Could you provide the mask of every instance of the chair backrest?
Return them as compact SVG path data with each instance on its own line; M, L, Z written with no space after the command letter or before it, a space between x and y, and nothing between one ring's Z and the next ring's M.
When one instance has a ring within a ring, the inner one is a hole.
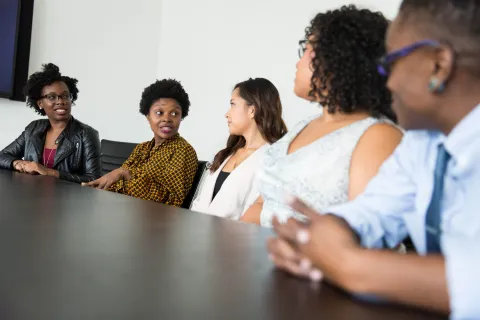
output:
M199 186L200 180L201 182L202 175L205 170L207 163L206 161L198 161L198 167L193 181L192 186L184 201L182 205L182 208L189 209L196 193L196 191Z
M138 145L134 143L121 142L102 139L101 142L101 154L102 170L104 175L120 167L128 158L134 149Z

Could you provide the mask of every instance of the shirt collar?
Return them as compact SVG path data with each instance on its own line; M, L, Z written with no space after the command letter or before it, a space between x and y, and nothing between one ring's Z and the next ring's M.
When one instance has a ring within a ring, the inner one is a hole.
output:
M475 154L479 148L472 147L472 143L477 144L479 133L480 135L480 105L478 105L456 125L448 136L442 135L443 141L446 149L450 154L458 163L459 166L463 167L470 166L470 162L475 161Z
M150 142L150 148L152 149L157 148L157 149L161 148L165 146L171 142L176 140L180 137L179 133L176 133L175 135L171 137L166 140L161 144L157 146L155 146L155 138L153 138Z

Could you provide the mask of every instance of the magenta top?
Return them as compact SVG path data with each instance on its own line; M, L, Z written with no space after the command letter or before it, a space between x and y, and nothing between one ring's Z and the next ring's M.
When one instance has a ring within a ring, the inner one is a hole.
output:
M56 149L52 149L44 148L43 155L43 163L45 167L52 169L54 165L54 161L56 153Z

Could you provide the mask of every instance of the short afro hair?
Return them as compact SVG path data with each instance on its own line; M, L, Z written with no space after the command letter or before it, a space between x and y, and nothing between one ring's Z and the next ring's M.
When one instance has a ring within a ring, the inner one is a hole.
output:
M147 116L149 113L151 107L156 100L163 98L170 98L176 100L182 110L182 119L188 115L190 104L189 96L184 89L180 82L179 82L174 79L165 79L161 80L158 80L149 86L144 89L140 103L140 106L139 110L142 115Z
M59 67L52 63L42 64L42 70L38 72L33 73L29 78L24 89L24 93L27 98L27 106L35 110L40 115L44 116L46 115L45 111L39 108L37 102L41 97L43 88L56 82L64 82L68 88L69 91L72 96L72 105L77 100L79 91L77 87L78 80L66 76L62 76Z
M310 97L320 96L320 102L331 113L338 111L344 113L351 113L357 111L366 111L372 116L377 118L384 117L396 122L396 117L391 107L391 95L386 86L387 79L379 74L377 70L377 59L384 55L386 50L384 41L389 22L380 12L375 12L365 9L358 9L354 4L333 10L317 14L305 31L305 40L312 45L315 55L312 60L313 76L312 74ZM324 94L326 89L328 93Z

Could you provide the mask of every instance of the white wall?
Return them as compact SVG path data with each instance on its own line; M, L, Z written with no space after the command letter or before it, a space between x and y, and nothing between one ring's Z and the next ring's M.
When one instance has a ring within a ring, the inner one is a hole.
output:
M144 118L138 112L138 106L143 88L156 79L156 67L158 59L158 44L161 13L161 4L159 0L118 1L114 0L35 0L30 66L30 73L39 70L42 63L53 62L59 66L63 74L77 78L80 92L78 100L72 111L76 118L96 128L100 133L101 137L126 141L144 141L151 138L151 132ZM0 148L4 147L20 134L23 128L31 121L39 117L35 112L21 103L0 99Z
M293 85L296 63L298 59L298 41L304 37L304 30L316 13L328 9L339 7L344 4L352 3L384 12L387 17L394 18L401 0L369 0L345 2L340 0L297 0L293 1L261 0L244 0L240 1L212 0L197 1L187 0L163 0L162 6L164 14L161 19L158 73L158 77L175 77L182 80L191 97L192 104L189 122L180 131L194 145L202 159L209 159L225 144L228 133L224 115L228 108L231 91L236 83L252 77L266 77L275 84L280 92L284 110L284 118L289 128L302 119L317 112L318 107L296 97L293 93Z
M210 159L224 144L228 133L224 115L228 108L231 90L235 83L251 77L265 77L272 81L280 91L284 108L284 117L289 127L310 114L317 112L317 107L294 96L293 87L298 42L303 36L305 27L317 12L346 4L341 0L305 0L285 1L263 0L148 0L126 1L90 0L36 0L31 62L31 71L37 70L42 62L52 61L59 64L64 73L79 78L80 95L73 115L99 130L102 138L139 142L151 138L151 132L137 109L142 89L156 78L172 77L182 81L192 101L190 114L183 123L180 132L196 149L200 159ZM10 142L37 115L20 104L0 99L1 119L0 148ZM400 0L350 1L359 5L382 11L391 19L396 13Z

